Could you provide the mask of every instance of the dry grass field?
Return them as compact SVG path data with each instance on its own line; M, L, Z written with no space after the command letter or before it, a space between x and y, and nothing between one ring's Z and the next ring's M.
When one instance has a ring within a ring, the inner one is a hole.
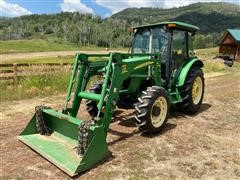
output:
M147 137L140 134L135 125L133 117L134 111L117 109L115 113L114 121L110 127L107 139L109 146L109 155L106 161L99 164L92 169L77 176L76 179L220 179L224 180L229 179L240 179L240 141L239 143L240 132L240 64L236 64L231 68L224 65L222 61L212 59L218 50L215 48L207 50L204 49L197 51L197 55L204 60L205 82L206 86L204 99L200 112L192 116L186 115L179 112L172 108L171 112L167 125L161 133L156 135ZM17 140L17 137L31 118L34 112L34 106L42 104L53 107L55 109L62 109L65 97L64 97L68 81L69 74L63 77L59 78L60 84L55 78L43 77L25 79L17 86L1 84L0 113L0 179L69 179L69 177L56 167ZM2 63L26 62L52 61L58 61L58 56L73 56L73 51L63 52L42 52L3 54L1 55ZM89 119L89 117L83 105L77 115L83 119Z
M161 133L151 137L145 137L140 134L135 126L132 111L117 110L115 114L115 121L111 124L108 136L108 141L110 153L106 161L98 165L94 168L76 177L76 179L224 179L240 179L240 144L239 140L240 134L240 72L233 72L229 73L210 73L206 74L206 90L203 104L199 113L193 116L184 115L173 109L165 128ZM60 110L64 101L64 95L59 95L42 98L35 98L23 100L6 102L2 102L0 108L1 123L0 130L0 147L1 167L0 171L1 179L69 179L69 177L60 170L17 140L17 136L26 125L30 119L34 111L35 105L44 104ZM87 120L88 116L83 106L80 110L79 115Z

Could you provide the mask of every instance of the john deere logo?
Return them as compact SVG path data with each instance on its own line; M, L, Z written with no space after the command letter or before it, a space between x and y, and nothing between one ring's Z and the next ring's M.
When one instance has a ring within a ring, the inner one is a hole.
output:
M149 65L153 64L153 62L147 62L143 63L139 65L134 68L135 70Z
M127 71L127 65L125 64L123 65L122 66L122 74L127 73L128 69Z

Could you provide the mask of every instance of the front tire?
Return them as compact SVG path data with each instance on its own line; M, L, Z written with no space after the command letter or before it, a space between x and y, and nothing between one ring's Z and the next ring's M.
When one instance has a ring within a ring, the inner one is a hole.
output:
M92 100L87 100L86 103L86 108L88 112L91 117L96 117L98 113L97 102ZM98 81L100 82L97 82L91 86L89 91L92 93L100 94L102 90L102 87L103 81Z
M136 112L135 119L137 124L140 131L144 133L155 133L160 132L163 128L167 120L168 115L170 106L169 100L168 99L166 90L164 88L156 86L151 86L153 87L148 87L146 91L142 91L142 94L140 98L138 98L138 104L137 102L135 106Z
M192 67L194 68L191 68L188 74L184 84L179 90L183 101L182 102L177 104L181 111L185 113L191 114L195 113L199 110L202 103L203 98L204 94L204 85L205 87L204 80L203 72L200 68L196 67Z

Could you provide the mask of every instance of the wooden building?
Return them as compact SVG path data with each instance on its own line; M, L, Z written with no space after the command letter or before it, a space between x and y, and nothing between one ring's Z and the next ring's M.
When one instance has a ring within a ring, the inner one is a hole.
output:
M235 60L239 62L240 62L240 29L227 29L227 30L221 39L220 43L219 44L219 56L225 59L231 60Z

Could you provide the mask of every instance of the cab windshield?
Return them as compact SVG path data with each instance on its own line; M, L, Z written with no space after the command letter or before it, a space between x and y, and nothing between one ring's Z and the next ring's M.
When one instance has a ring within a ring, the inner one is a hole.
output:
M168 32L167 32L160 27L155 27L157 28L147 29L143 29L145 30L138 29L136 33L134 34L134 38L132 44L132 53L138 54L145 53L158 53L165 54L167 50L168 44Z

